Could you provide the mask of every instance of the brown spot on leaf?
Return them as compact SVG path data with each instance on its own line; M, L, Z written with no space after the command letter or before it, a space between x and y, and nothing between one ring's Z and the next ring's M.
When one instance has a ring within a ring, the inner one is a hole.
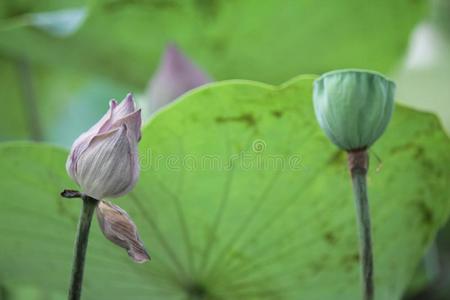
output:
M195 0L194 3L197 9L196 10L201 13L204 18L211 20L215 20L215 18L220 10L220 1L216 0Z
M406 144L400 145L392 148L390 151L391 154L396 154L396 153L411 149L412 148L415 146L413 143L408 143Z
M328 160L327 163L329 165L341 165L346 166L347 164L346 155L345 151L338 150L334 152Z
M423 146L412 143L408 143L403 145L398 146L391 149L391 154L395 154L404 151L410 151L412 155L413 159L420 163L422 167L426 169L427 174L432 175L438 176L442 176L442 171L436 167L436 163L432 160L426 155L426 150Z
M346 255L341 259L342 264L347 271L349 271L357 265L359 264L359 253L354 253L352 254Z
M421 219L423 223L429 225L433 224L433 218L434 220L433 213L429 207L423 202L425 201L419 201L415 204L417 204L417 208L418 208L421 214Z
M359 264L360 258L360 257L359 253L352 253L354 254L347 255L342 258L342 263L347 266L351 267L354 264Z
M271 112L273 116L277 118L281 118L283 115L283 111L275 110Z
M416 146L414 153L414 158L417 159L422 159L424 156L425 149L421 146Z
M222 116L216 117L215 121L218 123L238 122L240 122L244 123L249 127L255 126L256 125L256 121L255 117L251 114L250 113L246 113L239 116L233 117L224 117Z
M309 263L308 266L311 270L312 273L315 274L322 272L326 267L326 266L329 259L329 256L326 254L320 256L320 258Z
M311 268L311 272L314 274L320 273L325 267L323 263L319 262L312 262L314 263L310 263L309 266Z
M425 150L422 146L414 144L415 143L410 142L402 145L397 146L391 149L391 154L396 154L400 152L411 150L415 151L413 153L414 158L419 159L423 157L424 155Z
M329 231L325 233L324 238L328 243L332 245L336 244L337 240L337 239L334 233Z

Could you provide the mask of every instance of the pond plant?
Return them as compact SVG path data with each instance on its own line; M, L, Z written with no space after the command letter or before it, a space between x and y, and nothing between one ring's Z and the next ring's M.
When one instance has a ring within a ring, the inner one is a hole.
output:
M330 140L339 148L347 152L348 156L348 167L351 175L353 186L357 219L359 229L360 251L360 260L362 272L364 300L374 300L373 263L372 238L369 206L366 177L369 165L368 150L384 132L391 118L394 106L395 83L382 75L374 72L361 70L340 70L330 72L323 75L314 82L314 106L317 119L321 127Z
M6 143L0 147L0 188L5 196L0 214L4 230L0 236L2 248L0 273L9 280L32 283L45 291L66 294L70 285L70 299L80 299L82 286L84 300L129 299L286 299L357 299L398 300L404 294L416 267L426 248L449 215L448 188L449 140L435 116L398 105L392 114L393 83L378 73L356 70L341 70L321 76L301 75L280 86L245 80L214 82L188 92L153 115L140 131L140 113L129 94L122 103L111 102L110 109L100 121L74 142L71 151L43 143L20 142ZM380 172L368 167L368 153L382 156L384 165ZM88 226L95 213L101 228L90 227L89 250L86 257ZM151 252L152 262L144 264L131 263L121 249L125 249L134 261L143 262L151 259L142 240ZM73 252L73 234L78 222L80 232ZM77 201L80 197L86 206L80 216ZM357 223L361 225L360 251L358 247ZM353 178L354 190L348 178L347 161ZM57 195L65 189L62 195L75 200L63 200ZM135 162L139 152L139 174ZM364 284L360 287L360 268ZM111 247L110 241L120 247Z
M150 259L137 232L136 226L125 211L116 205L103 201L106 198L115 198L126 194L133 188L139 176L139 166L137 145L141 137L141 111L136 109L132 94L128 95L119 105L115 100L111 100L108 112L93 126L89 130L78 137L73 144L66 165L67 171L70 176L81 188L81 192L70 190L65 190L60 194L66 198L82 198L83 204L78 225L78 230L75 245L71 280L68 300L75 300L80 299L88 240L91 221L95 210L103 233L110 240L121 247L125 248L134 261L142 263Z
M64 190L61 195L67 198L81 198L83 203L75 246L71 284L69 292L69 300L80 300L83 275L90 225L95 209L104 235L110 240L125 249L136 262L144 262L150 259L137 232L136 226L125 211L116 205L103 201L106 198L115 198L126 194L133 188L139 176L139 166L137 145L141 137L141 110L136 110L132 95L130 94L119 104L112 99L108 112L92 127L74 141L66 165L68 174L80 187L82 191ZM313 102L317 119L325 133L333 143L348 154L348 163L353 185L360 243L360 256L363 284L363 295L365 300L374 300L372 237L371 232L370 215L366 179L369 163L367 150L383 133L389 123L393 109L395 84L380 74L374 72L361 70L340 70L324 74L314 82Z

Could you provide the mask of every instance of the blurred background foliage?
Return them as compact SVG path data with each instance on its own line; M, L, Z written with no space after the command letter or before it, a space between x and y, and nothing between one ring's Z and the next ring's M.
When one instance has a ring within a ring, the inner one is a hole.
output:
M391 74L400 69L398 77L407 81L416 80L401 72L402 60L407 52L411 34L417 25L431 15L429 2L422 0L407 0L367 2L348 0L343 2L323 1L319 4L315 1L198 1L154 0L132 1L6 1L1 5L0 42L1 83L4 99L8 99L8 111L2 109L0 139L5 140L23 138L43 139L68 146L74 137L100 114L109 96L121 97L128 90L143 94L167 43L174 42L192 59L217 80L237 78L251 79L278 85L298 74L320 73L337 68L368 68ZM445 24L442 17L435 17L438 24ZM81 112L84 116L83 120L77 117Z
M0 89L2 93L2 108L0 112L0 141L29 139L49 142L68 147L75 137L101 115L109 98L114 97L120 99L129 91L136 93L144 105L148 98L148 83L157 69L167 43L175 43L189 57L216 80L243 78L279 84L301 73L320 73L338 68L363 68L372 69L388 74L398 82L398 100L421 109L438 113L448 132L450 128L449 82L450 77L450 0L393 0L367 1L353 0L333 1L221 0L48 0L44 1L22 0L7 0L0 3ZM448 273L445 268L448 263L448 230L444 230L425 262L427 273L420 272L411 291L411 299L418 293L431 293L428 299L448 299L441 287L448 286ZM9 299L51 299L59 296L43 294L32 287L2 287L0 292L8 290Z

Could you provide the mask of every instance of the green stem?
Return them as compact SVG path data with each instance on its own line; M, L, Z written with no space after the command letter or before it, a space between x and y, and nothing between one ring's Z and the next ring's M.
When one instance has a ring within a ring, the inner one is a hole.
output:
M97 200L88 196L84 195L82 197L83 201L83 205L78 225L78 230L75 245L71 280L68 299L71 300L79 300L81 296L82 283L84 270L85 260L89 234L90 226L94 212L98 202Z
M364 300L372 300L374 296L373 269L373 257L372 248L371 231L370 212L367 193L366 175L363 173L356 170L352 172L352 177L355 199L355 203L360 240L360 252L362 273L364 288Z
M39 141L43 139L43 137L38 108L35 90L34 89L32 72L30 64L27 60L23 59L19 59L17 63L17 67L19 72L22 93L23 105L23 110L24 110L31 138L36 141Z
M359 233L361 270L363 283L363 299L368 300L374 300L373 261L372 245L371 230L370 213L367 190L366 176L368 165L368 157L366 151L359 151L357 152L350 152L349 155L350 169L352 178L353 188L355 199L355 204Z
M441 272L441 269L439 255L439 250L438 248L436 239L435 239L425 254L423 261L424 263L425 273L429 282L433 282L437 280L438 279Z

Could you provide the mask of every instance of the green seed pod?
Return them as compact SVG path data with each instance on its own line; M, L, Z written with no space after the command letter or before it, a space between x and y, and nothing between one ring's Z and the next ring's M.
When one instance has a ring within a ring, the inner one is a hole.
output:
M395 83L378 73L364 70L339 70L324 74L314 82L314 92L313 99L316 116L321 127L332 142L345 151L368 148L382 135L388 124L392 114L394 103Z

